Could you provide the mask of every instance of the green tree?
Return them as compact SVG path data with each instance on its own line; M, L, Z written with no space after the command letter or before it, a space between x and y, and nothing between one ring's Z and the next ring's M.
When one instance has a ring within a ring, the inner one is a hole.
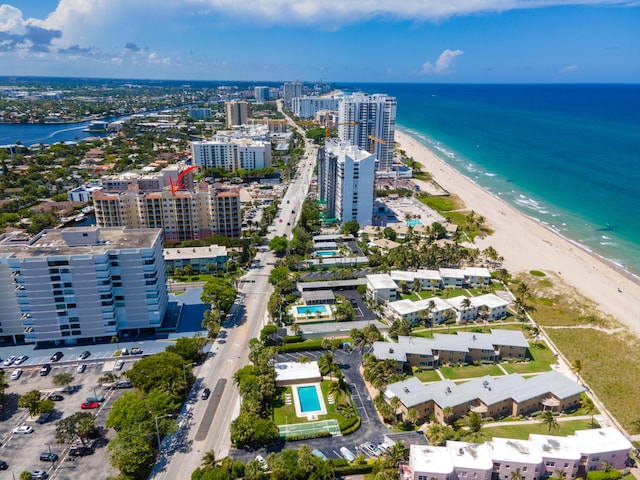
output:
M544 410L541 416L541 424L547 426L548 431L549 435L553 430L554 431L559 427L558 423L551 410Z
M7 382L6 376L4 372L0 372L0 406L1 404L2 406L4 397L5 391L9 386Z
M385 227L383 230L383 237L388 240L395 241L397 236L396 232L390 227Z
M594 416L596 411L595 405L592 399L586 395L580 400L581 407L585 412L587 414L591 416L591 428L595 428Z
M155 453L151 445L145 438L148 434L138 430L136 425L130 425L127 431L126 435L119 433L114 439L110 441L107 447L111 454L111 464L121 472L126 478L139 479L146 478L154 462Z
M355 220L351 220L346 222L341 226L341 232L346 235L350 235L357 236L358 233L360 229L360 227L359 223Z
M390 448L386 450L384 454L385 458L389 461L397 473L397 469L399 465L402 461L406 460L407 453L406 448L403 442L397 442Z
M19 480L32 480L32 473L29 471L23 471L20 473Z
M326 353L318 358L318 365L321 375L326 376L333 372L337 366L334 361L332 353Z
M203 471L207 471L211 470L217 466L220 462L216 457L215 450L208 450L204 455L201 463Z
M344 301L336 305L335 317L336 321L340 322L344 322L351 321L355 318L355 312L350 302Z
M70 443L76 438L80 438L83 445L85 444L91 434L95 429L95 419L92 413L86 412L78 412L60 420L56 424L56 441L59 443Z
M275 236L269 243L269 248L278 255L284 254L287 250L289 246L289 243L286 236Z
M246 465L245 470L245 480L262 480L266 479L267 475L263 469L261 463L254 459L249 461Z
M20 408L24 408L28 411L30 416L36 416L39 412L38 410L41 396L41 392L38 390L32 390L25 394L21 396L18 401L18 405Z
M222 278L214 277L207 282L203 287L203 291L201 297L202 302L206 304L213 304L222 313L226 315L235 301L236 296L236 292L232 285L229 282Z
M287 281L290 277L291 273L287 267L283 266L274 267L269 276L269 283L275 286L279 285Z
M69 386L74 380L74 375L68 372L63 372L55 375L53 377L52 381L54 385L59 386Z
M448 424L448 420L452 417L454 412L453 411L452 407L448 406L443 409L443 417L445 424Z
M203 349L207 343L206 338L199 336L194 337L181 337L177 339L174 345L170 345L165 348L165 351L175 353L181 356L185 362L193 363L194 362L200 363L204 359Z
M191 372L184 369L185 362L183 358L176 353L170 352L164 352L146 357L134 363L131 369L125 373L135 387L146 393L150 392L153 389L159 389L164 386L174 388L173 393L184 397L188 388L193 382L193 376Z
M576 359L572 361L571 366L571 367L573 371L576 375L578 383L580 383L581 379L580 375L582 370L582 365L581 360L577 359Z

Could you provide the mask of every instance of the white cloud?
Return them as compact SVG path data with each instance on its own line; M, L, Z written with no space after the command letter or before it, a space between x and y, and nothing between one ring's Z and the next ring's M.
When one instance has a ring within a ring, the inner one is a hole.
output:
M451 69L454 59L464 53L461 49L454 50L446 49L440 55L436 61L434 66L429 62L425 62L420 72L421 75L445 75L451 73Z
M569 74L575 72L578 68L578 66L574 64L570 64L572 65L568 65L562 68L559 73L562 74Z
M0 32L16 35L24 35L26 32L26 26L23 18L22 11L10 5L2 4L4 5L0 5Z

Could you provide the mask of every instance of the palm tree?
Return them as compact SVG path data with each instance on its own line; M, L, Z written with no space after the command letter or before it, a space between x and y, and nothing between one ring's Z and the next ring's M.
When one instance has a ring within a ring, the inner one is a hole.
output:
M583 408L585 412L586 413L591 416L591 428L594 428L594 416L596 409L595 405L592 399L586 396L584 396L581 400L581 408Z
M393 467L397 469L401 461L406 460L406 448L403 442L397 442L390 448L385 451L385 457Z
M522 477L520 468L515 469L517 470L511 472L510 479L511 480L523 480L523 477Z
M333 395L336 400L336 403L339 404L341 399L342 393L342 389L338 381L332 381L329 385L327 393L330 395Z
M541 416L541 424L546 425L548 429L548 434L555 430L559 427L558 423L551 410L544 410Z
M445 423L448 424L448 420L452 417L454 412L453 411L452 407L448 406L443 409L443 418Z
M466 297L460 302L460 306L462 310L466 310L470 308L472 304L470 299ZM467 323L467 320L465 320L465 323ZM461 311L461 315L462 317L462 313Z
M414 428L417 423L419 419L419 415L418 411L414 408L410 408L408 412L406 421L407 420Z
M394 416L394 421L397 417L397 412L402 402L401 401L397 396L393 396L389 401L390 406L393 408Z
M429 323L430 323L431 329L433 332L433 323L434 325L433 317L433 313L436 309L436 305L435 301L432 299L430 300L429 300L427 308L428 312Z
M573 371L576 375L578 383L580 383L580 375L582 368L581 362L579 359L575 359L571 364L571 367Z
M534 340L534 345L537 345L538 339L539 336L541 332L539 327L536 325L534 325L530 328L529 333L530 331L530 336L532 336Z
M208 450L204 455L201 463L203 471L211 470L219 464L219 460L216 457L215 450Z

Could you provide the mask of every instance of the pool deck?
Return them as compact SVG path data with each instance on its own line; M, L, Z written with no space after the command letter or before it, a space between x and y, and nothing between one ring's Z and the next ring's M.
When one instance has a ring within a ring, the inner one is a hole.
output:
M305 417L308 421L318 420L320 415L325 415L327 411L320 384L318 383L308 383L306 384L298 384L292 386L293 394L293 398L295 410L298 417ZM298 394L297 388L307 386L315 386L318 398L320 405L320 410L309 412L302 412Z

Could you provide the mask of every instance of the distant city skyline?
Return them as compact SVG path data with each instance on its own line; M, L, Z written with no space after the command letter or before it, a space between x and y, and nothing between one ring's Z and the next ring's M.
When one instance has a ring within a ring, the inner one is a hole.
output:
M248 81L407 82L444 82L469 83L639 82L640 73L640 2L633 0L467 0L446 3L433 0L359 2L355 0L327 0L321 3L304 0L248 0L241 2L233 0L48 0L30 1L20 0L0 5L0 67L4 75L67 76L145 79Z

